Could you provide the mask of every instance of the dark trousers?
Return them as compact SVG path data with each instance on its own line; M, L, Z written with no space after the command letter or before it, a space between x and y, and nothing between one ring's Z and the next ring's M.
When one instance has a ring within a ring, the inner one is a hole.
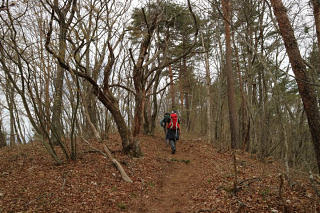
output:
M171 150L174 151L176 150L176 141L179 140L179 130L169 129L167 129L166 140L170 140L169 141L171 148Z

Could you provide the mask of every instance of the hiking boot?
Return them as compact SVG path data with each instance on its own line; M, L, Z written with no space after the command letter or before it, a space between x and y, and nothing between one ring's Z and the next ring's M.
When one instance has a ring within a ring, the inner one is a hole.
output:
M174 154L175 154L176 150L174 148L174 151L173 149L171 153Z

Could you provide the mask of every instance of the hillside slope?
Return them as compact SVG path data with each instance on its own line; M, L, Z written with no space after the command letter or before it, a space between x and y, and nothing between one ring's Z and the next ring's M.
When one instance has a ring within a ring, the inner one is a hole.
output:
M38 142L13 148L4 148L0 150L0 212L137 212L141 213L164 212L282 212L320 212L320 202L305 174L294 174L293 179L294 184L291 188L286 181L281 185L279 174L283 172L281 167L277 162L264 163L257 161L254 156L244 153L237 152L237 180L239 189L236 196L232 193L234 177L234 170L232 156L230 152L220 153L210 145L200 140L183 139L177 143L177 154L172 155L169 148L160 136L144 136L140 138L144 156L140 158L131 158L121 153L120 140L116 135L105 142L113 152L114 156L123 166L133 183L123 182L117 169L112 165L111 161L84 144L80 144L79 160L75 162L68 162L60 166L55 166L42 146ZM96 147L102 150L102 144L91 142ZM281 188L281 196L278 195Z

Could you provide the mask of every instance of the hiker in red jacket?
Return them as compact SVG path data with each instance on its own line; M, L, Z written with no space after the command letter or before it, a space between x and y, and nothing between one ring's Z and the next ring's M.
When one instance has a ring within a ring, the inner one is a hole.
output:
M180 130L181 132L180 125L180 121L179 119L176 111L173 111L170 115L170 121L171 122L167 123L167 132L166 139L170 141L169 142L171 147L172 154L175 154L176 150L176 141L179 140Z

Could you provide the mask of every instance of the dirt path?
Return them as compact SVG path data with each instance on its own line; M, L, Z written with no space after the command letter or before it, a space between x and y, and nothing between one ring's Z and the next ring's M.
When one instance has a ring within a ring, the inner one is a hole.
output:
M143 212L154 213L164 212L169 213L190 212L191 207L187 204L194 196L196 192L194 189L197 184L202 181L203 173L205 173L201 166L202 162L201 156L197 155L196 146L189 142L184 140L178 142L177 147L177 151L175 155L170 154L170 147L164 145L159 147L158 152L158 157L165 159L170 163L161 182L160 187L149 193L148 194L146 200L144 200L142 206Z
M164 140L159 137L153 137L152 139L144 138L143 148L145 151L145 155L143 159L139 159L139 165L147 166L148 170L138 181L140 181L141 189L139 194L127 212L134 213L167 213L234 212L267 212L284 212L282 203L278 196L279 192L279 172L281 169L277 164L260 162L256 160L249 154L239 152L236 156L237 162L237 177L240 188L236 196L232 193L234 177L234 169L233 160L231 152L219 152L211 145L199 140L184 139L178 142L176 154L172 155L169 146L165 146ZM316 209L317 204L310 199L306 202L306 198L305 191L301 190L294 191L289 188L285 188L283 194L293 204L290 208L295 210L291 212L310 212L311 207ZM302 199L305 199L305 204L298 206Z
M122 153L120 139L116 136L109 139L108 143L116 158L122 164L134 183L127 183L122 180L119 173L110 161L100 154L88 152L88 147L84 146L80 149L82 154L76 162L69 162L59 166L55 166L42 145L37 142L16 147L7 147L0 150L0 212L82 212L113 213L117 212L130 213L179 213L224 212L228 213L245 212L253 213L290 212L320 212L320 201L308 177L301 173L290 173L295 186L290 186L285 180L281 187L282 193L279 197L280 184L279 173L285 172L282 166L275 162L264 163L257 160L252 154L240 152L236 154L238 191L236 196L232 193L234 177L234 166L231 152L224 152L216 150L212 145L198 139L194 140L186 136L178 142L176 154L172 155L170 151L170 147L166 146L161 136L141 136L141 145L144 155L139 158L133 158ZM95 142L96 148L103 145L99 142Z

